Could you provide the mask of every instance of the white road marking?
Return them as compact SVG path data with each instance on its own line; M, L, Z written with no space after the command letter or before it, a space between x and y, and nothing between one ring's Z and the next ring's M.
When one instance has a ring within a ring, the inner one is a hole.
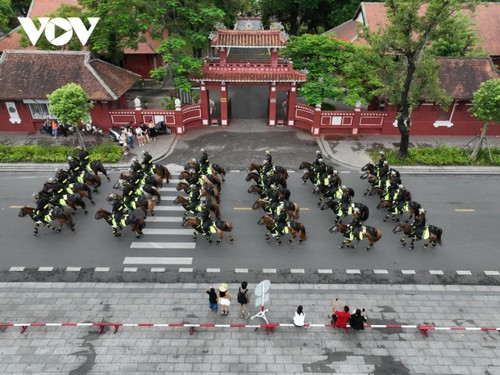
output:
M40 267L39 266L38 271L43 272L49 272L53 271L54 267Z
M109 272L110 268L111 267L95 267L95 272Z
M384 269L375 269L372 271L376 274L388 274L388 270Z
M165 268L151 268L151 272L159 272L157 273L165 272Z
M150 249L194 249L196 245L195 243L172 242L132 242L130 248L141 249L149 248Z
M82 267L67 267L66 270L68 272L80 272Z
M218 273L220 272L220 268L207 268L206 271L208 273Z
M359 269L346 269L346 273L349 274L359 274L361 273Z
M444 275L444 272L441 270L429 270L429 273L432 275Z
M402 274L416 274L416 271L414 270L402 270L402 272L401 270Z
M465 209L455 209L455 212L475 212L475 209L467 209L463 208Z
M498 271L484 271L485 275L492 276L496 276L500 275L500 272Z
M12 272L20 272L24 271L25 267L20 267L14 266L10 268L9 271Z
M333 273L333 270L331 269L318 269L318 273L321 274L329 274Z
M338 173L347 174L351 173L352 172L348 170L343 170Z
M157 206L155 209L155 211L174 211L181 212L185 211L183 207L181 206Z
M177 272L193 272L193 268L179 268L179 271Z
M123 264L152 264L173 265L191 265L193 258L189 257L126 257L123 262Z
M136 267L125 267L123 272L137 272L138 268Z
M144 234L153 235L192 235L194 230L190 229L175 229L151 228L149 229L144 229L143 232Z
M161 192L178 192L176 188L174 187L163 187L158 189Z
M263 269L263 273L275 273L278 271L275 269Z
M458 270L455 272L459 275L472 275L472 272L469 270Z
M244 268L235 268L235 273L248 273L248 269Z
M238 170L229 170L229 172L234 173L238 173L242 171Z
M305 273L305 270L303 269L290 269L290 272L293 273Z
M154 216L156 217L148 216L146 219L147 222L165 222L180 223L183 221L182 217L162 217Z

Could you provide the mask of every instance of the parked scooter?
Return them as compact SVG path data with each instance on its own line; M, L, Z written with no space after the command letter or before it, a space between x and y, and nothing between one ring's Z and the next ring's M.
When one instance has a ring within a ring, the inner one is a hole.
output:
M155 129L158 135L159 134L166 134L168 135L172 133L172 130L166 125L165 121L161 121L156 124Z
M112 141L115 142L119 143L120 141L120 136L122 131L126 129L127 128L123 127L114 126L109 129L109 136Z
M99 127L98 127L90 122L88 122L80 128L81 133L84 135L92 135L100 137L103 137L103 130Z
M65 124L59 124L58 129L58 134L62 135L65 137L72 134L76 133L76 129L70 124L69 123ZM45 134L52 135L52 120L48 119L47 120L43 122L40 131L41 134Z

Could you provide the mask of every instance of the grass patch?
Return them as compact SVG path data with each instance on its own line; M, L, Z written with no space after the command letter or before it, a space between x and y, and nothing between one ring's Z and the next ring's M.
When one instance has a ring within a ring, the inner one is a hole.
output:
M65 163L68 156L78 156L77 150L73 147L58 145L43 146L37 145L8 145L0 144L0 163L20 163L24 162L41 163ZM106 163L117 163L121 158L121 148L111 142L105 142L100 145L88 148L91 160L99 160Z
M481 150L476 161L470 164L467 161L472 151L459 147L453 147L442 145L434 147L413 147L408 149L408 156L405 160L398 157L398 149L384 149L389 165L402 165L443 166L462 166L466 165L485 166L500 166L500 148L490 148L493 162L490 161L487 149ZM379 150L369 152L370 157L376 162L379 158Z

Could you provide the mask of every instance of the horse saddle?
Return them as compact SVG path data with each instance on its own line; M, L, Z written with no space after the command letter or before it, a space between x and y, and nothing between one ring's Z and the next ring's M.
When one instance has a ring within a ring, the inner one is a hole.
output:
M231 231L230 227L229 229L225 221L220 220L216 220L214 223L215 226L221 230L227 232Z

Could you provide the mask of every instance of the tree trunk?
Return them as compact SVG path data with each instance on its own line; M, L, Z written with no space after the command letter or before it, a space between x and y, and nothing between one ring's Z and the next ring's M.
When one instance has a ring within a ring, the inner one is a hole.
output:
M299 19L298 12L296 9L292 9L290 12L290 35L298 35L299 27L299 22L298 17Z
M478 142L476 144L469 158L469 164L471 161L475 161L477 157L479 152L482 148L483 142L486 136L487 130L488 130L489 122L486 122L481 131Z
M79 126L75 126L76 134L79 146L84 150L86 150L83 138L81 134Z
M401 135L401 140L399 149L398 153L398 157L402 159L406 158L408 156L409 138L411 123L411 115L409 101L408 99L410 88L416 68L414 61L410 58L408 58L408 63L405 82L401 94L401 101L398 110L397 125Z

